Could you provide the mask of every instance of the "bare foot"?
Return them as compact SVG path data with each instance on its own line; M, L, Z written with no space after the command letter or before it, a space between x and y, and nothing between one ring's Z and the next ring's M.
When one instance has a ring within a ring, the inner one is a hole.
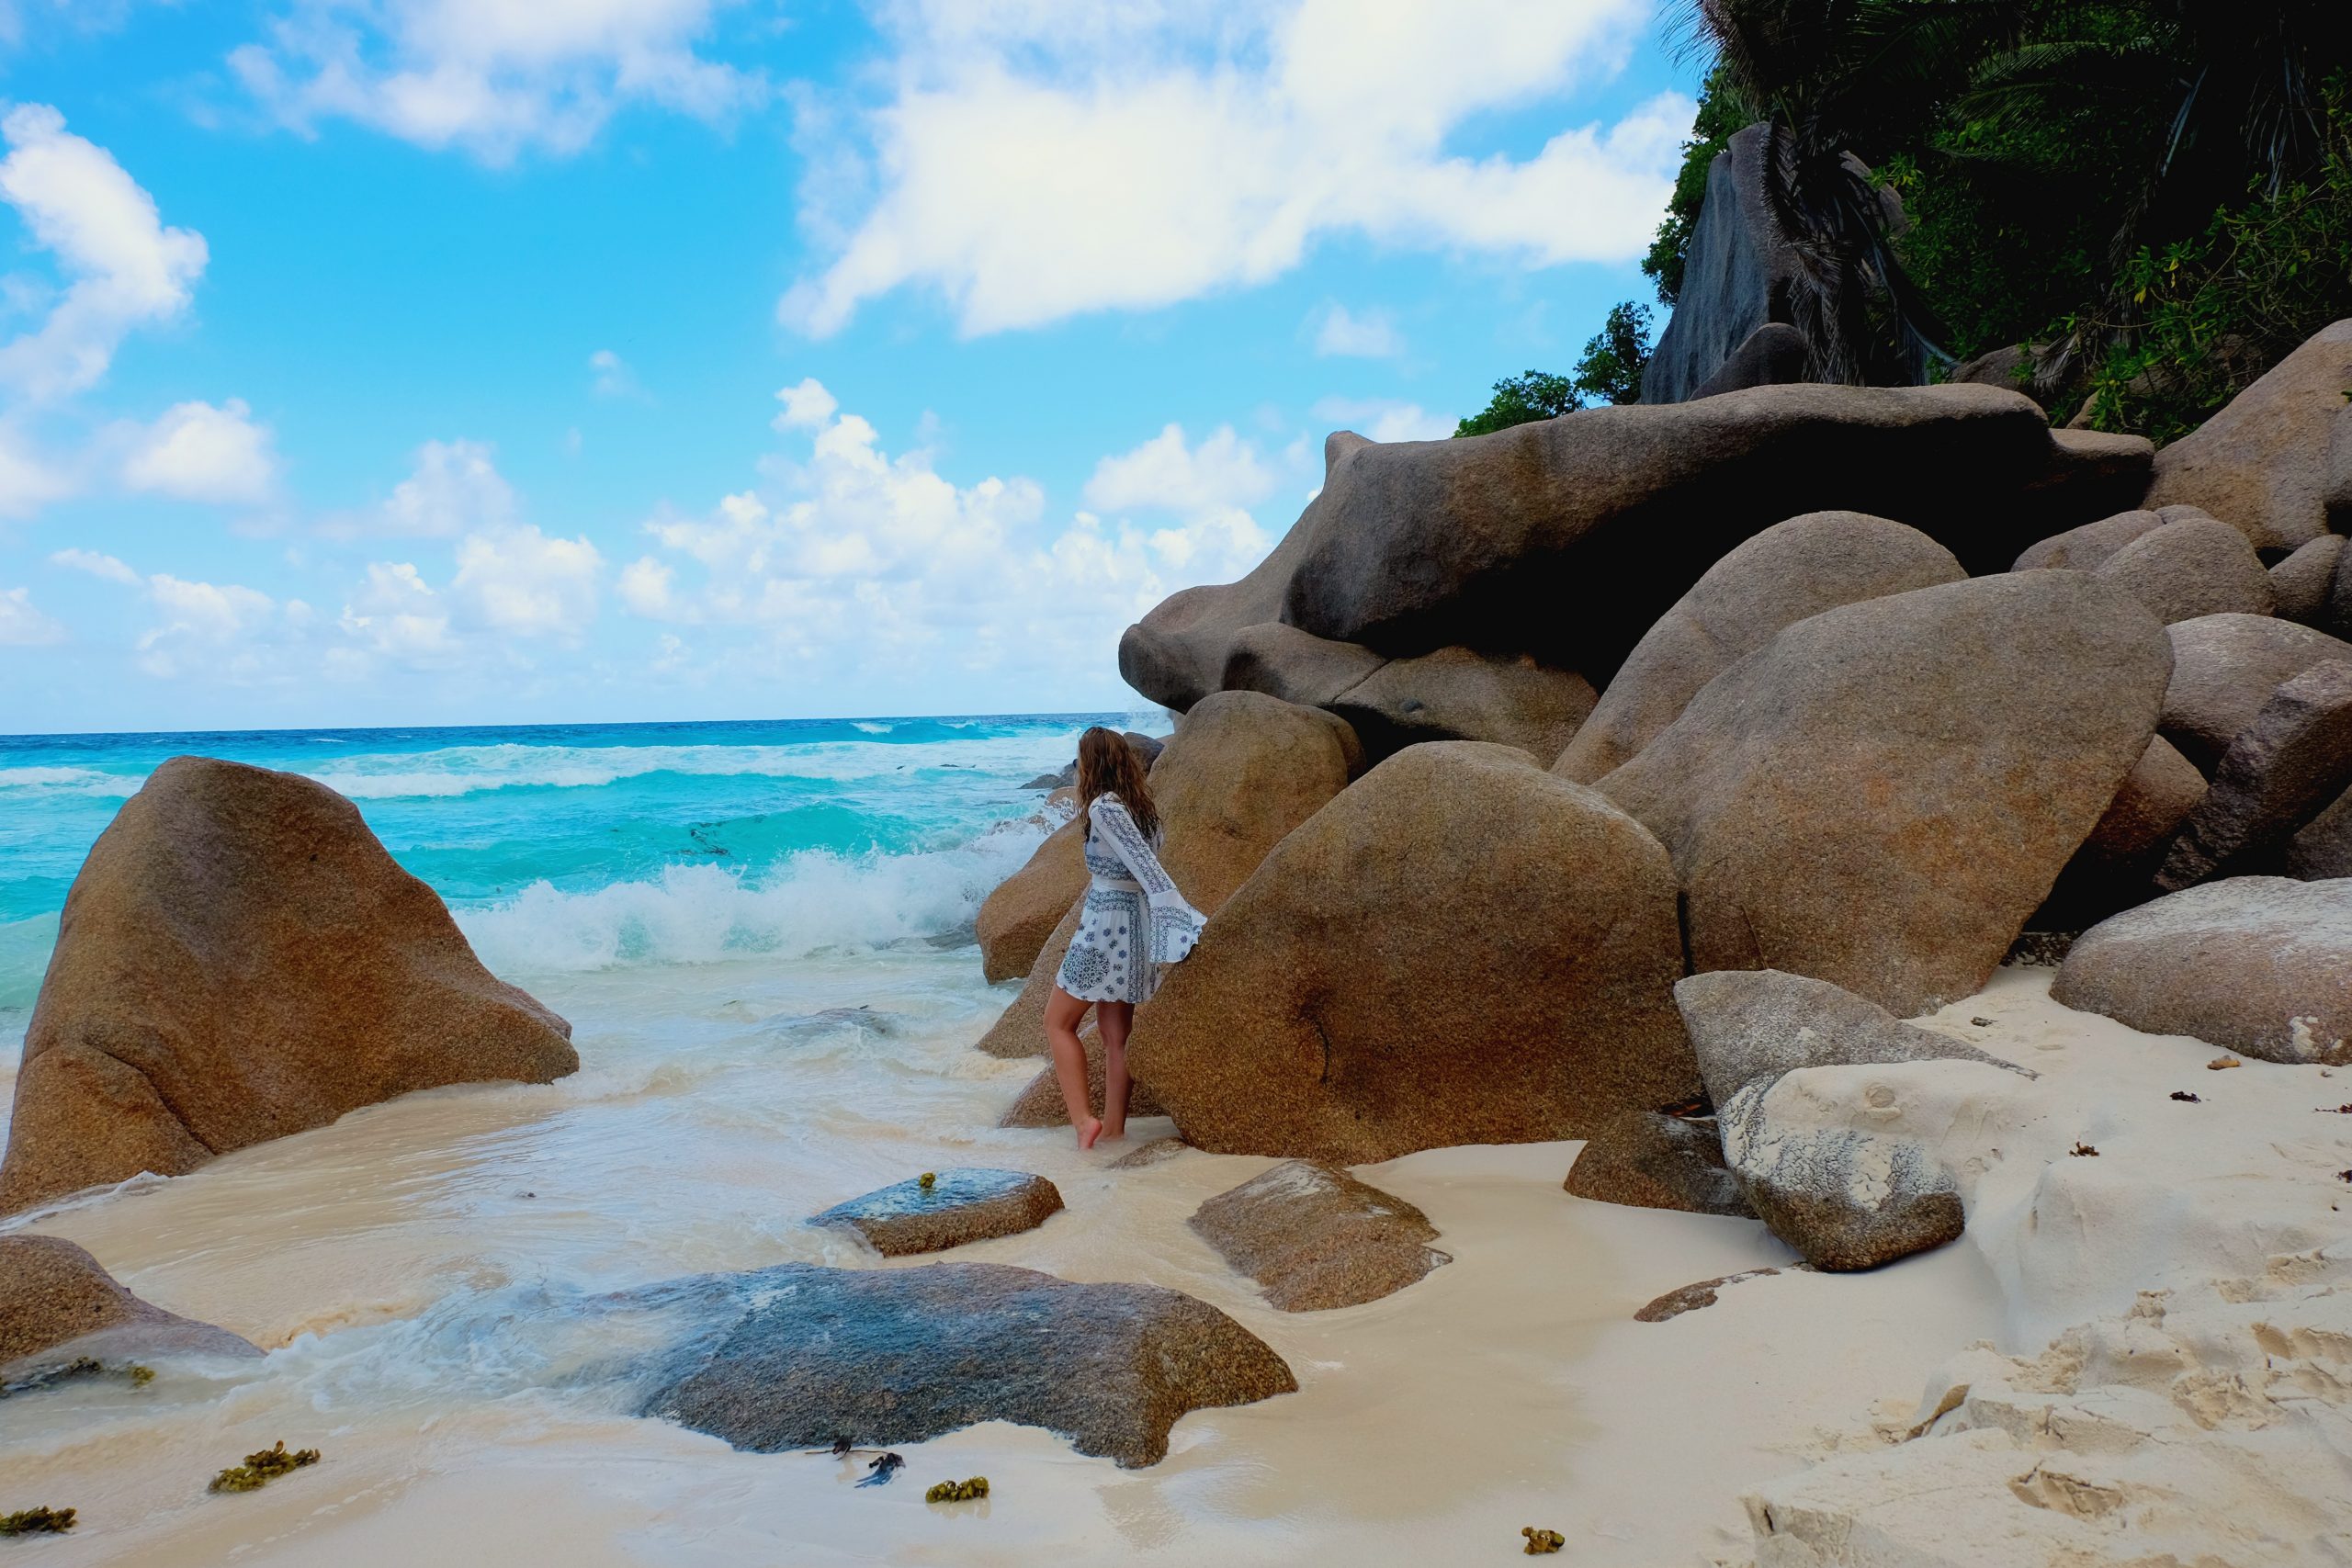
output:
M1078 1145L1081 1150L1090 1150L1094 1147L1102 1132L1102 1123L1099 1119L1089 1117L1077 1125Z
M1125 1135L1124 1124L1114 1125L1106 1122L1102 1125L1100 1136L1103 1140L1115 1142L1123 1140Z

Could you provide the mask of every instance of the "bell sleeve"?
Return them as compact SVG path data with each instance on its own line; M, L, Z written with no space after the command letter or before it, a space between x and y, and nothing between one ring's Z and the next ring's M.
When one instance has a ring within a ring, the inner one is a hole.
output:
M1097 798L1090 809L1091 823L1104 843L1112 849L1144 892L1149 913L1148 958L1155 964L1174 964L1187 956L1198 941L1206 918L1185 900L1122 802L1107 795Z

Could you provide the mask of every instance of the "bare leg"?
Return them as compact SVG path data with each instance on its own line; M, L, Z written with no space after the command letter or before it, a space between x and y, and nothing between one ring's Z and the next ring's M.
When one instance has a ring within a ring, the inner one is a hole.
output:
M1103 1044L1105 1082L1102 1136L1113 1139L1123 1138L1132 1081L1126 1062L1125 1050L1135 1010L1131 1002L1106 1002L1096 1005L1097 1026Z
M1087 1066L1076 1031L1090 1003L1072 996L1057 985L1050 995L1046 1010L1046 1031L1054 1061L1056 1074L1080 1149L1091 1149L1102 1133L1103 1123L1091 1113Z

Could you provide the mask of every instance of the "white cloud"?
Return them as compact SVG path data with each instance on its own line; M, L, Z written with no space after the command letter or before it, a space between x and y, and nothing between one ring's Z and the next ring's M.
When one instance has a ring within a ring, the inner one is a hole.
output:
M48 645L63 641L66 636L65 627L32 605L28 588L0 589L0 647L26 647Z
M48 558L54 565L85 572L101 579L128 586L138 586L141 581L138 573L119 558L107 554L76 547L71 547L52 552Z
M1149 509L1182 512L1250 504L1272 494L1278 481L1252 444L1238 436L1231 425L1222 426L1195 446L1188 445L1181 425L1170 423L1155 437L1125 453L1101 458L1084 489L1086 504L1103 511Z
M337 516L324 525L324 532L345 537L369 533L421 537L449 537L477 529L501 527L514 521L517 509L513 489L495 468L493 448L488 444L461 438L452 441L428 440L417 449L412 472L371 514Z
M30 517L51 503L74 493L79 487L74 477L50 458L39 453L22 433L6 421L0 421L0 518L19 519Z
M1359 318L1341 305L1334 303L1322 314L1316 339L1315 351L1320 356L1348 356L1379 358L1399 357L1406 347L1390 314L1384 310L1371 310Z
M772 427L781 431L820 428L838 411L838 400L814 378L806 378L797 385L779 390L775 395L784 407L772 422Z
M1612 126L1574 126L1526 158L1463 156L1448 141L1475 115L1549 101L1617 69L1653 12L1645 0L1294 0L1272 7L1230 0L1102 6L1095 0L909 0L884 12L898 46L888 101L856 122L864 136L821 146L802 200L808 231L844 234L837 260L779 301L781 319L814 335L839 331L864 301L910 283L939 290L969 334L1035 325L1093 310L1149 308L1275 276L1297 265L1318 235L1348 232L1396 246L1479 254L1525 266L1631 258L1649 243L1692 112L1688 97L1661 94ZM817 137L842 117L824 105L804 118L803 133Z
M1452 437L1458 420L1425 412L1419 404L1393 400L1328 397L1318 400L1311 411L1316 418L1337 427L1351 429L1375 442L1423 441Z
M0 380L24 396L45 400L85 389L102 378L121 339L134 327L168 321L184 311L208 260L205 241L194 231L163 226L155 203L106 150L67 131L62 115L47 105L21 104L0 116L0 137L11 151L0 164L0 197L17 210L36 243L53 254L65 285L40 327L0 346Z
M535 525L520 525L469 535L456 551L458 570L449 592L473 624L490 630L526 636L575 636L594 618L601 555L584 536L569 539L547 536Z
M148 596L160 619L134 643L140 667L151 675L169 679L192 674L233 684L292 679L299 666L287 656L311 626L309 605L292 598L282 603L246 586L185 580L160 572L146 579Z
M589 356L589 367L594 373L591 389L597 396L608 398L635 398L643 396L643 391L632 370L616 351L600 348Z
M219 408L201 400L177 403L141 434L122 465L122 479L130 489L193 501L230 504L254 504L267 500L275 489L277 468L267 426L254 423L248 405L233 398Z
M230 66L254 98L283 125L308 135L324 119L347 118L428 148L461 148L487 163L506 163L527 150L566 154L585 146L619 107L645 102L710 122L722 122L766 100L765 79L704 58L696 51L731 0L293 0L265 40L232 51Z
M424 582L414 565L407 563L370 563L364 582L344 607L338 624L344 631L378 653L408 662L433 662L455 651L458 646L450 635L448 612L441 596Z
M1268 464L1226 429L1193 447L1176 426L1099 468L1097 487L1122 503L1185 513L1178 522L1151 532L1083 512L1057 529L1046 519L1044 491L1029 479L991 477L963 486L938 473L927 449L889 454L866 419L842 412L820 383L794 388L799 417L779 422L806 446L802 454L764 462L765 486L726 497L705 516L656 515L645 527L659 549L626 568L618 584L623 605L648 620L754 628L753 644L728 643L715 658L748 678L834 678L854 670L863 683L932 682L946 671L1035 671L1039 681L1065 681L1071 668L1107 668L1124 626L1177 587L1237 576L1260 559L1272 540L1232 495L1260 495L1278 481ZM662 669L677 670L690 656L684 643L661 645Z

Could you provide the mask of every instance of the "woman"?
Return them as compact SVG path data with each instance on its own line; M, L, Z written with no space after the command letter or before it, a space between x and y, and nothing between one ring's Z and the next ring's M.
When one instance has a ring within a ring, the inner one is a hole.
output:
M1046 1007L1046 1027L1060 1087L1081 1149L1091 1149L1101 1136L1122 1137L1130 1087L1125 1052L1136 1004L1148 998L1157 985L1159 966L1181 961L1196 943L1204 919L1182 897L1156 857L1161 825L1139 761L1120 734L1098 726L1081 735L1078 753L1079 806L1088 823L1082 855L1091 878L1079 921ZM1091 1115L1085 1057L1076 1032L1090 1003L1094 1006L1104 1053L1103 1116Z

